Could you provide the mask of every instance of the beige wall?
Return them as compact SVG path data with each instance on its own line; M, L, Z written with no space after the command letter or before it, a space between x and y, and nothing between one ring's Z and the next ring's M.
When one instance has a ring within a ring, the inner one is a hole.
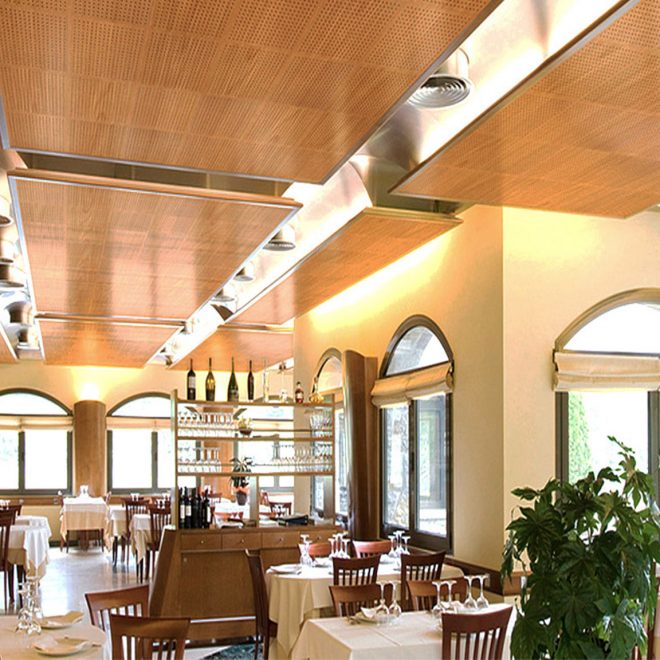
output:
M502 471L502 232L501 209L481 207L463 213L464 224L334 298L296 321L294 336L295 378L302 380L307 392L319 358L327 348L353 349L367 356L377 356L380 365L390 339L400 324L411 315L424 314L433 319L443 331L454 353L456 364L454 399L453 446L454 488L454 550L462 559L498 565L503 525L501 477Z

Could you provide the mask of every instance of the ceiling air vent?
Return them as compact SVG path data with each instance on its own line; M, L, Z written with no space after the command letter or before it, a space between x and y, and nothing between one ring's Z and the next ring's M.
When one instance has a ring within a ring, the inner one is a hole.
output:
M446 60L435 73L431 75L421 87L414 92L408 101L413 105L420 108L438 108L452 106L464 100L471 92L473 85L468 76L469 59L464 51L459 49Z

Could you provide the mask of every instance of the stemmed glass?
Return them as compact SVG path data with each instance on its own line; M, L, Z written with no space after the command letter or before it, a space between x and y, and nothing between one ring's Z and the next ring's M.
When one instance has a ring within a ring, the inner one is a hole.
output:
M375 616L376 620L379 624L387 622L389 617L389 609L386 604L384 592L385 583L379 583L381 593L379 605L375 608Z
M442 601L441 592L441 588L444 583L443 581L435 581L431 583L436 587L437 598L436 603L432 609L431 613L436 619L440 619L445 608Z
M464 609L477 609L478 607L477 602L474 598L472 592L472 583L476 576L472 575L465 575L465 578L468 583L467 595L466 599L463 604Z
M392 559L396 559L397 555L396 550L396 538L394 534L388 536L389 539L391 543L391 548L389 552L388 551L388 556Z
M401 554L405 554L408 555L410 554L408 546L410 540L410 536L402 536L403 543L403 547L401 550Z
M487 574L477 575L477 578L480 582L480 594L476 602L477 608L481 609L485 609L489 606L489 602L484 595L484 581L488 576Z
M396 595L397 582L391 581L387 584L390 584L392 588L392 601L389 608L389 614L393 620L399 618L402 614L402 609L400 605L397 600Z
M458 602L454 601L452 591L453 587L456 583L456 580L445 580L444 583L447 584L448 592L448 600L444 604L445 609L450 612L454 612L458 611Z
M311 542L308 534L301 534L301 539L303 546L301 553L301 565L306 566L311 566L313 562L309 552L311 544Z

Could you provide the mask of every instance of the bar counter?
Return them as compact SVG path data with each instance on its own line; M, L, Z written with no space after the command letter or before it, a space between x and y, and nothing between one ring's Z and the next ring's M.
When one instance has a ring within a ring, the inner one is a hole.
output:
M199 640L239 637L254 634L254 609L251 578L244 550L260 550L265 570L272 565L297 562L299 558L298 544L301 534L308 534L312 542L326 541L339 529L332 526L309 525L285 527L262 526L241 528L165 530L155 570L150 599L150 615L158 617L189 617L193 620L188 638Z

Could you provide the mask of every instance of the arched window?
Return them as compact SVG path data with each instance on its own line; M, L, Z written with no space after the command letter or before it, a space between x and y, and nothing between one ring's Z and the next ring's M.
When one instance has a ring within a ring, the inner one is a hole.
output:
M557 392L559 464L560 477L574 481L605 466L618 464L618 447L607 438L613 436L634 450L639 467L650 472L658 483L658 439L660 423L660 290L641 290L617 295L594 306L567 328L557 341L555 349L555 383Z
M451 469L450 458L451 430L450 419L453 364L453 356L445 337L435 323L426 317L415 316L404 322L394 335L383 361L381 375L372 392L372 400L381 410L382 482L381 532L385 536L398 529L409 531L413 545L434 549L449 549L451 545Z
M36 390L24 389L13 389L0 392L0 492L4 494L53 494L59 491L70 492L72 485L71 457L72 453L71 411L63 404L49 395Z
M110 410L107 417L108 433L108 489L114 492L151 492L162 489L172 488L175 484L173 446L170 425L170 417L171 405L169 396L155 391L134 396L124 400ZM183 477L179 480L183 486L196 486L195 477Z

